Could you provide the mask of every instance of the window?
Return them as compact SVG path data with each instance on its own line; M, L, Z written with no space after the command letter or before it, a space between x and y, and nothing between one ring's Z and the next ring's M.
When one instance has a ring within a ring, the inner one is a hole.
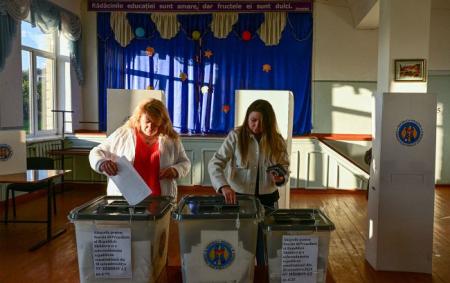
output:
M71 96L70 65L68 44L68 40L64 37L57 34L57 32L48 34L43 33L38 27L34 27L26 21L22 21L21 26L22 52L22 75L23 107L23 126L29 136L36 136L53 135L57 133L61 127L61 122L62 114L54 112L52 110L70 109L71 105ZM66 113L66 120L70 120L72 116ZM67 130L72 131L71 127L66 127Z

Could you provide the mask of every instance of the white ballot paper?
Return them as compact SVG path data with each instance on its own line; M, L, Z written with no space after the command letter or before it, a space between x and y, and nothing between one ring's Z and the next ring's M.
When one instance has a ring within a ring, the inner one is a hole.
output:
M118 160L116 160L118 167L118 174L114 176L110 176L111 181L115 184L129 204L133 206L143 201L146 197L150 195L152 191L147 185L138 173L134 168L132 164L122 155Z

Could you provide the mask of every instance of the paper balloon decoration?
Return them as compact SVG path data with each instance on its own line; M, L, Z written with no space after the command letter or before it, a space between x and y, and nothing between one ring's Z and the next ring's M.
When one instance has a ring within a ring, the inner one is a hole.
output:
M192 39L195 40L199 40L201 36L201 33L198 31L196 30L192 32Z
M242 40L247 41L249 41L251 38L251 33L248 31L243 31L242 34Z
M145 30L141 27L139 27L135 29L135 35L138 37L144 37L145 35Z

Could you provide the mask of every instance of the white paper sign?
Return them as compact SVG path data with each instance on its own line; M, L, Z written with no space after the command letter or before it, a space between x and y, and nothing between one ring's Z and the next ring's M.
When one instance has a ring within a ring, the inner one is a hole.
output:
M318 237L314 237L298 235L283 235L282 243L281 282L306 283L315 283L317 279L318 242Z
M131 163L127 160L125 156L121 156L118 160L116 160L118 167L118 174L110 177L111 181L115 184L129 204L134 205L138 204L151 194L151 189L147 185L139 174L135 169Z
M93 254L95 278L132 278L131 251L131 228L115 228L113 229L101 229L93 231Z

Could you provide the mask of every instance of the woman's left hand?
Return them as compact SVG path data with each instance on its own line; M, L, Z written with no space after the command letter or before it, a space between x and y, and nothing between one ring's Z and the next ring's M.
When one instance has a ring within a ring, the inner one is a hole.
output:
M175 168L171 167L166 167L168 168L161 169L160 172L160 179L173 179L178 177L178 173Z

